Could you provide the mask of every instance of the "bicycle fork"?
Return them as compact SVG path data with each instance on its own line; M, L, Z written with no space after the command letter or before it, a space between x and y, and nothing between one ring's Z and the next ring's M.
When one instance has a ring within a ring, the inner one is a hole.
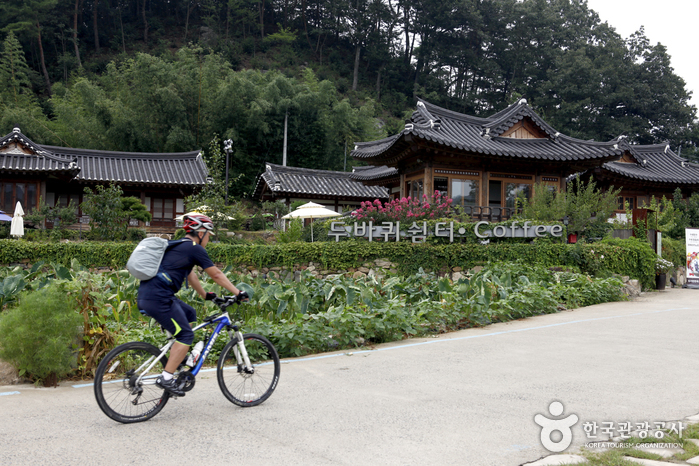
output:
M234 337L236 341L236 345L233 349L234 354L236 358L238 372L244 372L247 374L254 374L254 369L250 361L247 351L245 347L242 333L238 330L236 330L233 337Z

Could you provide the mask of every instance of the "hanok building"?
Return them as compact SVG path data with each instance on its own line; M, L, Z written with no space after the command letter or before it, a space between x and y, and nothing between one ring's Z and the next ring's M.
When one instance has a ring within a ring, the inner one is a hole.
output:
M699 166L678 157L665 145L631 145L622 137L606 142L586 141L563 135L545 122L523 100L487 118L474 117L444 109L421 100L402 132L385 139L357 144L351 155L374 167L351 174L352 178L369 185L386 186L391 190L391 197L418 197L438 191L477 217L499 219L511 216L518 195L530 196L533 184L538 182L564 190L567 177L577 173L590 173L602 188L621 187L620 212L626 200L632 208L642 206L652 197L671 196L676 187L682 188L685 195L699 188Z
M630 145L626 144L627 151L619 160L607 163L588 172L602 189L623 187L619 197L619 212L623 211L625 205L632 209L641 208L648 204L652 197L672 199L675 189L680 188L684 197L688 197L692 193L699 190L699 165L691 163L675 154L670 148L668 144L648 145Z
M350 177L352 174L348 172L328 171L284 166L267 163L264 172L258 178L253 198L263 201L282 201L289 207L293 201L313 201L337 212L342 213L353 210L363 201L388 200L388 190L380 186L366 186Z
M175 217L185 213L184 198L207 182L208 171L199 151L183 153L138 153L77 149L36 144L15 128L10 134L0 138L0 209L11 215L18 200L26 212L38 207L40 197L48 206L67 205L71 201L78 205L82 202L84 188L111 183L121 186L125 195L138 197L152 215L152 221L145 225L151 233L172 233L176 226ZM81 216L80 223L87 223L88 218Z

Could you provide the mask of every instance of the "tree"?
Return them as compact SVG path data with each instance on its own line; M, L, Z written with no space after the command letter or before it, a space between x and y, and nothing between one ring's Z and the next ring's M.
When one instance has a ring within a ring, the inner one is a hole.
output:
M25 32L35 37L38 45L41 67L45 82L47 94L51 95L51 83L45 62L41 31L41 24L47 17L58 2L58 0L25 0L21 2L0 2L0 14L9 18L8 24L2 29L6 32Z
M84 198L81 208L84 213L89 216L91 228L100 239L110 241L123 240L128 229L130 219L134 218L146 222L151 220L152 216L146 211L146 207L135 197L122 198L123 192L119 185L110 184L106 187L101 185L96 186L94 191L86 186L84 190Z
M26 62L25 56L20 44L13 32L9 32L3 44L2 52L0 56L0 102L9 103L15 106L24 106L30 104L34 101L30 78L30 70Z
M219 236L219 228L226 227L239 228L243 219L243 210L240 204L227 205L225 201L226 197L225 168L225 157L221 148L221 142L216 134L209 144L205 157L209 171L211 179L202 189L185 199L185 203L189 211L196 210L205 214L211 218L214 224L214 233ZM235 184L243 175L239 175L229 180L229 184Z

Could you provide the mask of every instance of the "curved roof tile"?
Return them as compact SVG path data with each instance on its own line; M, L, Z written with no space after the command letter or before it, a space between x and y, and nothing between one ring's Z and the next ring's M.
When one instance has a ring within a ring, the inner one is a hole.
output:
M543 159L562 162L575 161L584 161L594 159L609 160L622 155L623 151L618 144L620 140L598 143L585 141L562 135L544 121L523 100L488 118L480 118L454 112L420 100L415 111L403 131L390 137L375 141L358 143L350 155L354 157L377 165L387 163L391 165L402 150L410 144L410 137L430 141L449 147L470 152L495 156L531 159ZM522 139L499 136L525 117L531 119L549 138L529 139Z
M300 195L309 194L331 196L353 197L359 199L383 199L388 198L388 190L382 187L370 186L365 186L361 183L351 178L352 173L301 168L284 166L267 163L265 172L258 178L254 194L254 198L260 198L265 185L273 192L278 195Z

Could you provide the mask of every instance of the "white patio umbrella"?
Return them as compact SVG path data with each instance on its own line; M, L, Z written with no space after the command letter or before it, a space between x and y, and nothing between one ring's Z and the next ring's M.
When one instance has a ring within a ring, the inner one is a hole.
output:
M308 203L300 206L292 212L282 217L284 219L300 218L304 219L308 218L312 221L316 218L330 218L342 215L321 205L311 202ZM311 231L312 243L313 241L313 229L311 226Z
M203 205L196 208L192 211L182 215L175 217L176 220L181 221L182 221L184 216L188 215L199 214L203 214L209 216L211 215L213 211L210 207L206 205ZM224 216L229 220L235 219L233 218L235 217L228 216Z
M23 215L25 214L23 210L20 202L18 201L15 208L14 216L12 219L10 232L11 236L20 237L24 235Z

